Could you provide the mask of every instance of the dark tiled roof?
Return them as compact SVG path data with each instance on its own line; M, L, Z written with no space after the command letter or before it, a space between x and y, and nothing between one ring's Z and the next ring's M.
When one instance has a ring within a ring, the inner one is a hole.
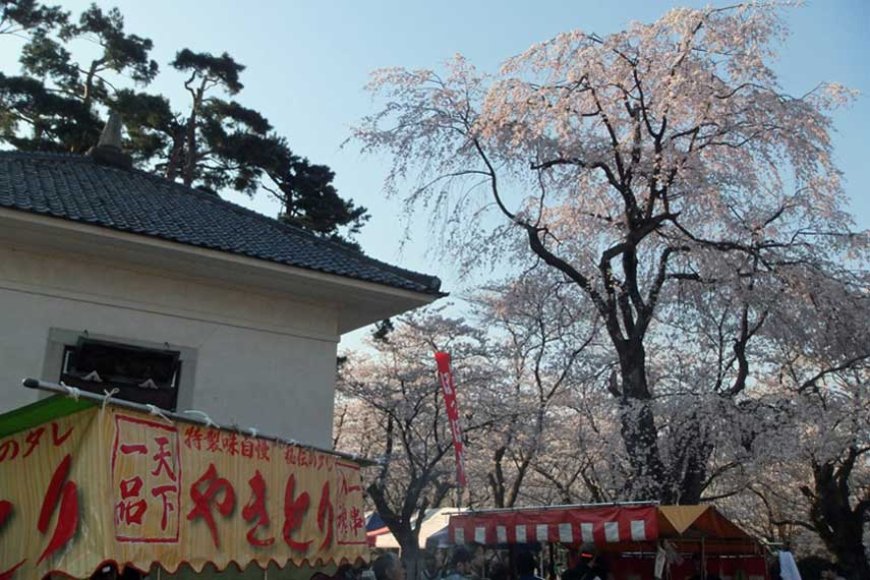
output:
M0 206L216 250L438 296L440 281L436 278L391 266L336 243L320 239L309 233L208 194L145 172L98 164L90 156L0 151Z

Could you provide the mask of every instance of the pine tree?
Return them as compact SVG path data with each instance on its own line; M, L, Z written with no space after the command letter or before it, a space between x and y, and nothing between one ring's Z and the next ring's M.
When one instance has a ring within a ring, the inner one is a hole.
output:
M191 97L188 107L180 109L165 97L142 90L156 78L160 67L151 57L152 40L126 31L123 15L116 7L105 11L93 4L75 19L58 7L44 6L35 0L1 0L0 5L0 33L26 37L20 53L21 74L0 74L0 141L18 149L86 153L97 141L108 110L118 112L127 130L126 147L137 167L212 193L232 190L252 196L265 191L281 202L280 220L324 237L354 245L351 240L368 218L367 210L340 196L334 185L334 173L328 166L315 164L293 152L286 138L277 133L265 115L233 99L245 88L240 79L245 67L225 52L217 56L183 47L169 65L187 75L184 85ZM76 57L75 41L86 40L100 48L96 56L86 61Z

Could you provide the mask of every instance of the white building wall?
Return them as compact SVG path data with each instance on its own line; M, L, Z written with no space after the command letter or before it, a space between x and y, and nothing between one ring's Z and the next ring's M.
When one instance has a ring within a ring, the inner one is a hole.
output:
M237 423L241 427L255 427L261 432L279 434L319 446L330 447L333 405L338 321L336 309L328 304L305 303L246 287L243 280L234 286L143 269L121 268L99 260L61 254L41 254L0 244L0 413L35 400L39 394L21 386L22 378L31 377L51 381L59 380L61 340L86 331L93 337L140 344L165 345L183 352L182 382L177 409L195 408L206 412L217 422Z

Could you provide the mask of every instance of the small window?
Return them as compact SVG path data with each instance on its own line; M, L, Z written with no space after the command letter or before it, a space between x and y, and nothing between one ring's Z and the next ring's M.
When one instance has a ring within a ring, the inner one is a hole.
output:
M99 340L79 338L76 345L65 345L60 379L67 385L99 394L114 388L119 390L116 397L135 402L154 405L161 408L175 411L177 403L178 389L181 373L180 351L146 348Z

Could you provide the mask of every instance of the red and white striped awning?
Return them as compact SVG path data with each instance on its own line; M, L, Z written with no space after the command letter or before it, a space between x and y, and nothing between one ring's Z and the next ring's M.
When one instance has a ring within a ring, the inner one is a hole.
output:
M449 526L450 539L453 544L475 543L487 545L542 542L573 544L592 542L600 546L611 544L647 542L657 540L659 532L657 506L653 504L631 505L565 506L546 508L480 511L451 516Z

